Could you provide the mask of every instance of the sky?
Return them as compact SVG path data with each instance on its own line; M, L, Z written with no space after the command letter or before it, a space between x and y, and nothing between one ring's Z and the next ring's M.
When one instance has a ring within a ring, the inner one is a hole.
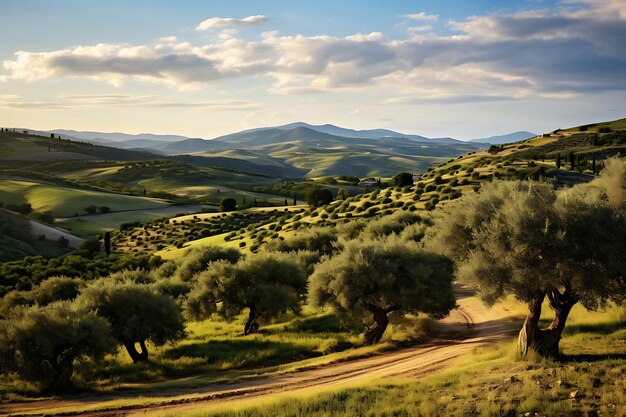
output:
M477 138L523 130L539 133L559 128L626 117L626 0L514 0L510 1L480 0L332 0L190 0L184 1L0 0L0 126L45 130L57 128L111 132L173 134L209 138L250 128L302 121L315 124L333 124L356 129L384 128L431 137Z

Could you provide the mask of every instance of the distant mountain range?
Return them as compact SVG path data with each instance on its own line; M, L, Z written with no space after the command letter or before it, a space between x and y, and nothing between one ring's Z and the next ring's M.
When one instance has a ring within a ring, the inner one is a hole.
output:
M417 142L426 142L423 146L432 146L433 143L450 145L455 144L479 143L496 144L507 143L525 139L536 135L532 133L523 131L502 135L463 141L449 137L439 138L428 138L424 136L403 133L386 129L355 130L329 124L321 125L314 125L302 122L297 122L279 126L255 128L221 136L211 139L193 138L177 135L135 134L113 133L59 129L47 131L65 137L87 141L96 144L113 146L124 149L134 149L147 150L165 155L187 154L191 153L235 149L250 149L255 147L300 140L308 141L333 139L337 141L348 140L345 144L350 144L353 139L370 139L384 141L391 139L405 139Z
M430 138L384 129L356 130L328 124L318 125L297 122L284 125L251 129L210 139L194 138L176 135L136 134L89 132L61 129L38 133L48 137L51 133L64 138L87 142L102 146L117 148L122 152L141 154L143 159L151 157L147 154L160 155L195 165L281 178L317 177L331 175L354 175L359 177L380 176L391 176L403 171L422 172L428 168L464 154L486 148L491 144L509 143L537 135L527 132L516 132L506 135L463 141L448 137L440 138Z

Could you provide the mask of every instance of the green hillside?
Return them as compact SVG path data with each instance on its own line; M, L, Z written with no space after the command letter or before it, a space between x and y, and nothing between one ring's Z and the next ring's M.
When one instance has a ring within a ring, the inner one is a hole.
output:
M171 260L184 255L186 247L207 245L222 244L255 250L271 241L292 236L298 229L310 226L332 226L360 218L368 219L404 211L423 213L431 210L440 205L448 204L465 193L478 192L483 183L497 179L542 179L562 186L591 181L603 167L603 160L611 156L624 155L626 139L626 119L611 122L599 123L590 128L579 127L558 131L512 144L493 146L489 150L468 153L426 170L412 186L396 187L391 184L387 187L333 202L327 206L277 214L273 222L266 223L253 230L244 230L191 242L180 248L172 246L159 252ZM562 163L557 169L557 156ZM594 155L596 160L594 169Z
M73 187L62 186L46 183L40 180L30 180L7 177L2 177L0 181L0 202L7 204L30 204L35 212L48 212L57 217L65 217L84 213L86 207L93 205L97 207L106 206L112 211L151 209L168 206L170 204L162 200L123 195L106 192L100 192Z
M177 161L151 161L139 162L131 163L102 163L95 166L75 165L74 169L67 167L57 167L58 175L71 180L121 192L143 195L145 189L148 196L163 197L178 199L182 202L199 202L209 204L218 205L222 199L230 197L240 200L245 196L250 199L279 202L283 200L279 196L254 192L254 187L271 187L280 181L270 177L209 167L198 166Z
M69 245L59 244L57 235L62 233L50 233L51 228L31 222L28 218L0 208L0 262L4 262L13 260L20 259L26 256L38 256L38 255L50 257L60 256L72 250Z
M141 160L154 159L155 155L145 152L118 149L113 147L99 146L84 142L79 142L66 139L59 139L58 135L53 138L31 134L27 131L16 132L10 131L0 132L0 160L3 164L20 161L48 161L71 160L100 160L104 159L123 160ZM17 162L14 166L20 166Z
M263 132L254 132L254 138L249 141L256 152L262 153L301 169L308 171L307 178L334 175L351 175L359 177L379 176L388 177L401 171L420 172L450 158L466 152L481 149L483 145L459 142L449 143L432 140L423 140L419 141L406 138L383 137L378 139L362 138L349 138L336 136L301 127L278 133L271 132L268 136L263 136ZM238 143L242 146L249 144L244 138L240 138Z

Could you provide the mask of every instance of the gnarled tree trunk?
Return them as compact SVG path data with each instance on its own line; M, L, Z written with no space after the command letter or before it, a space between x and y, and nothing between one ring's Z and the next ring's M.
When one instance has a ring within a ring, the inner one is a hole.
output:
M147 348L145 344L145 340L140 340L139 343L141 349L141 353L137 350L135 342L123 341L123 343L129 355L134 363L145 362L148 360L148 352Z
M248 319L245 324L244 329L244 335L248 335L257 331L258 331L258 324L256 323L257 313L256 306L254 305L250 305L249 307L248 305L249 311Z
M572 308L578 301L578 298L567 286L563 293L553 289L532 299L528 305L529 309L529 313L519 334L518 341L518 346L520 354L525 356L531 349L544 356L558 356L559 352L559 344L566 322L568 316ZM540 329L538 325L541 313L543 300L547 295L555 316L549 327L545 329Z
M392 306L387 308L383 308L376 306L372 304L368 304L367 309L372 313L375 324L373 328L368 329L365 334L366 341L369 343L375 343L379 341L382 337L389 323L387 314L400 308L399 306Z
M61 393L67 391L71 386L71 378L73 374L73 362L74 358L73 355L65 353L66 354L60 354L57 358L47 361L50 363L53 373L53 380L49 386L45 388L44 393L51 394Z

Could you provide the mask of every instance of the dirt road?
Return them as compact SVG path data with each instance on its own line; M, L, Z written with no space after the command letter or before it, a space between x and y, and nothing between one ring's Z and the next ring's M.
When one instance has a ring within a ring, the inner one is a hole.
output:
M458 302L461 307L440 323L442 330L441 338L425 344L364 358L288 373L266 375L255 379L226 384L215 383L191 389L181 390L112 394L99 396L95 395L62 399L48 399L26 403L13 403L0 406L0 415L40 415L47 414L93 416L130 416L164 414L176 415L186 411L199 410L209 405L224 401L235 402L282 393L296 393L319 388L333 388L366 381L397 376L419 377L443 369L448 361L474 349L509 338L514 334L508 312L500 307L487 311L478 300L465 294ZM120 400L129 400L120 406ZM106 405L110 400L118 403Z

